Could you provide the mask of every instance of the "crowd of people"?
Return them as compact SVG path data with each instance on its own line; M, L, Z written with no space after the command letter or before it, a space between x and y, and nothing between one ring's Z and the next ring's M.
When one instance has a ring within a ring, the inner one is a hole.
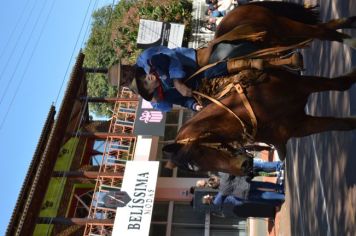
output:
M250 1L248 0L206 0L207 9L205 10L206 20L205 25L199 30L203 33L211 33L215 32L216 28L222 19L229 11L233 10L236 6L247 3Z
M196 186L192 186L189 193L194 194L196 191L213 189L219 191L203 195L202 199L193 199L191 204L198 207L199 205L193 201L200 201L213 209L215 214L221 217L230 216L232 211L234 216L243 217L274 217L276 211L285 200L284 189L284 182L277 183L257 181L249 176L234 176L226 173L219 172L219 173L210 175L209 179L201 179L196 182ZM279 161L271 162L265 162L255 157L254 164L254 172L257 173L261 171L269 173L275 173L283 179L284 163Z

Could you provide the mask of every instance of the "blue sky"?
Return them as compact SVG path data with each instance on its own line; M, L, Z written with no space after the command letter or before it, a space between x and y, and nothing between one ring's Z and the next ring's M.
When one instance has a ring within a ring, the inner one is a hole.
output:
M89 34L86 27L90 24L92 9L105 5L112 4L113 0L78 0L74 1L68 0L57 1L53 0L25 0L21 1L4 1L0 10L0 139L2 168L0 175L3 185L3 193L0 199L0 235L4 235L11 215L30 162L32 158L45 120L51 104L54 103L58 110L76 56L81 48L84 47L85 40ZM63 88L60 89L63 82Z

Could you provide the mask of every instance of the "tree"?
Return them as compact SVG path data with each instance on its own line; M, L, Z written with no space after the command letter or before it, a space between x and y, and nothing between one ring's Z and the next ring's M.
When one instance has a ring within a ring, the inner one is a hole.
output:
M90 36L83 51L84 51L85 57L84 66L91 68L107 68L114 63L118 59L111 42L111 27L113 10L112 10L111 6L105 6L94 12L92 16L92 27ZM87 80L88 82L87 87L88 95L94 97L114 97L117 93L116 89L108 83L106 76L102 74L87 74ZM89 103L89 110L99 116L104 116L110 114L108 110L112 104L100 103Z
M191 21L192 3L185 0L120 0L113 10L111 6L102 7L92 14L93 20L91 33L84 49L85 59L83 66L93 68L107 68L118 61L119 57L124 62L134 63L138 55L141 51L136 45L139 23L139 19L146 19L170 22L181 23L185 24L186 28L184 41L188 43L188 37L191 31ZM101 74L87 74L88 84L88 95L96 97L112 97L117 95L117 89L110 85L105 75ZM107 115L111 115L107 108L111 108L112 104L104 103L95 103L90 105L90 111L100 116Z

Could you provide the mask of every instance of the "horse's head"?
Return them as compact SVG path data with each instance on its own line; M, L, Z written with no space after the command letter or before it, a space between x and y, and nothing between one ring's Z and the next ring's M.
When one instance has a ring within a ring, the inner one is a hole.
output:
M199 141L194 141L192 142L187 142L186 144L180 143L175 143L167 145L162 149L163 153L163 158L169 160L177 166L182 169L192 171L217 171L229 173L233 175L246 175L251 172L253 165L253 161L251 157L243 154L236 155L232 153L225 149L221 149L217 147L213 147L208 144L199 143Z
M176 138L175 143L167 145L163 148L163 158L171 161L170 166L174 163L177 166L183 169L194 171L217 171L226 172L235 175L245 175L252 167L252 161L250 157L243 155L236 155L222 146L233 141L237 141L241 138L243 133L241 127L236 120L236 118L224 110L214 104L210 104L201 111L181 127ZM237 107L235 95L223 99L225 104L227 104L233 108ZM238 109L236 112L240 112ZM217 143L222 145L216 145Z

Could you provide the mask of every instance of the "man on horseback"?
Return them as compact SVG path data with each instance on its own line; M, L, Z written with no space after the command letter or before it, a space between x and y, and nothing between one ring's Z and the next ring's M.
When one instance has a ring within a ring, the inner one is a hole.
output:
M320 24L317 10L313 7L309 8L293 3L267 2L256 2L237 7L223 19L216 32L215 37L206 48L196 50L192 49L170 49L161 47L151 48L143 52L134 66L128 65L123 73L129 76L132 81L131 88L147 100L154 102L154 107L163 111L169 111L174 103L195 110L202 109L191 96L191 92L200 84L200 79L207 76L201 75L189 80L190 84L183 82L196 70L217 61L238 57L243 59L230 64L234 65L242 63L243 67L247 64L249 68L257 69L249 59L254 58L264 58L264 56L276 56L297 48L305 47L314 38L342 42L356 48L356 40L349 35L335 31L342 28L355 28L356 17L336 19ZM230 73L228 64L232 61L227 60L225 65L214 65L219 66L216 70L223 74ZM280 65L285 63L279 62L275 64L273 60L261 63L265 69L266 65ZM144 88L143 84L150 84L151 88ZM147 79L145 75L151 75ZM158 82L148 83L155 80Z
M184 106L198 112L202 107L192 96L192 90L198 89L201 85L203 78L210 79L226 76L232 73L236 73L245 69L250 69L261 70L265 67L273 67L285 64L299 64L299 60L298 55L294 55L290 58L265 60L259 59L230 59L221 61L203 68L196 73L199 68L197 54L197 50L190 48L176 48L172 49L162 46L147 48L138 58L135 65L125 65L126 72L123 74L124 80L132 80L129 87L135 92L139 94L147 101L151 101L154 107L159 110L166 111L171 110L173 104Z

